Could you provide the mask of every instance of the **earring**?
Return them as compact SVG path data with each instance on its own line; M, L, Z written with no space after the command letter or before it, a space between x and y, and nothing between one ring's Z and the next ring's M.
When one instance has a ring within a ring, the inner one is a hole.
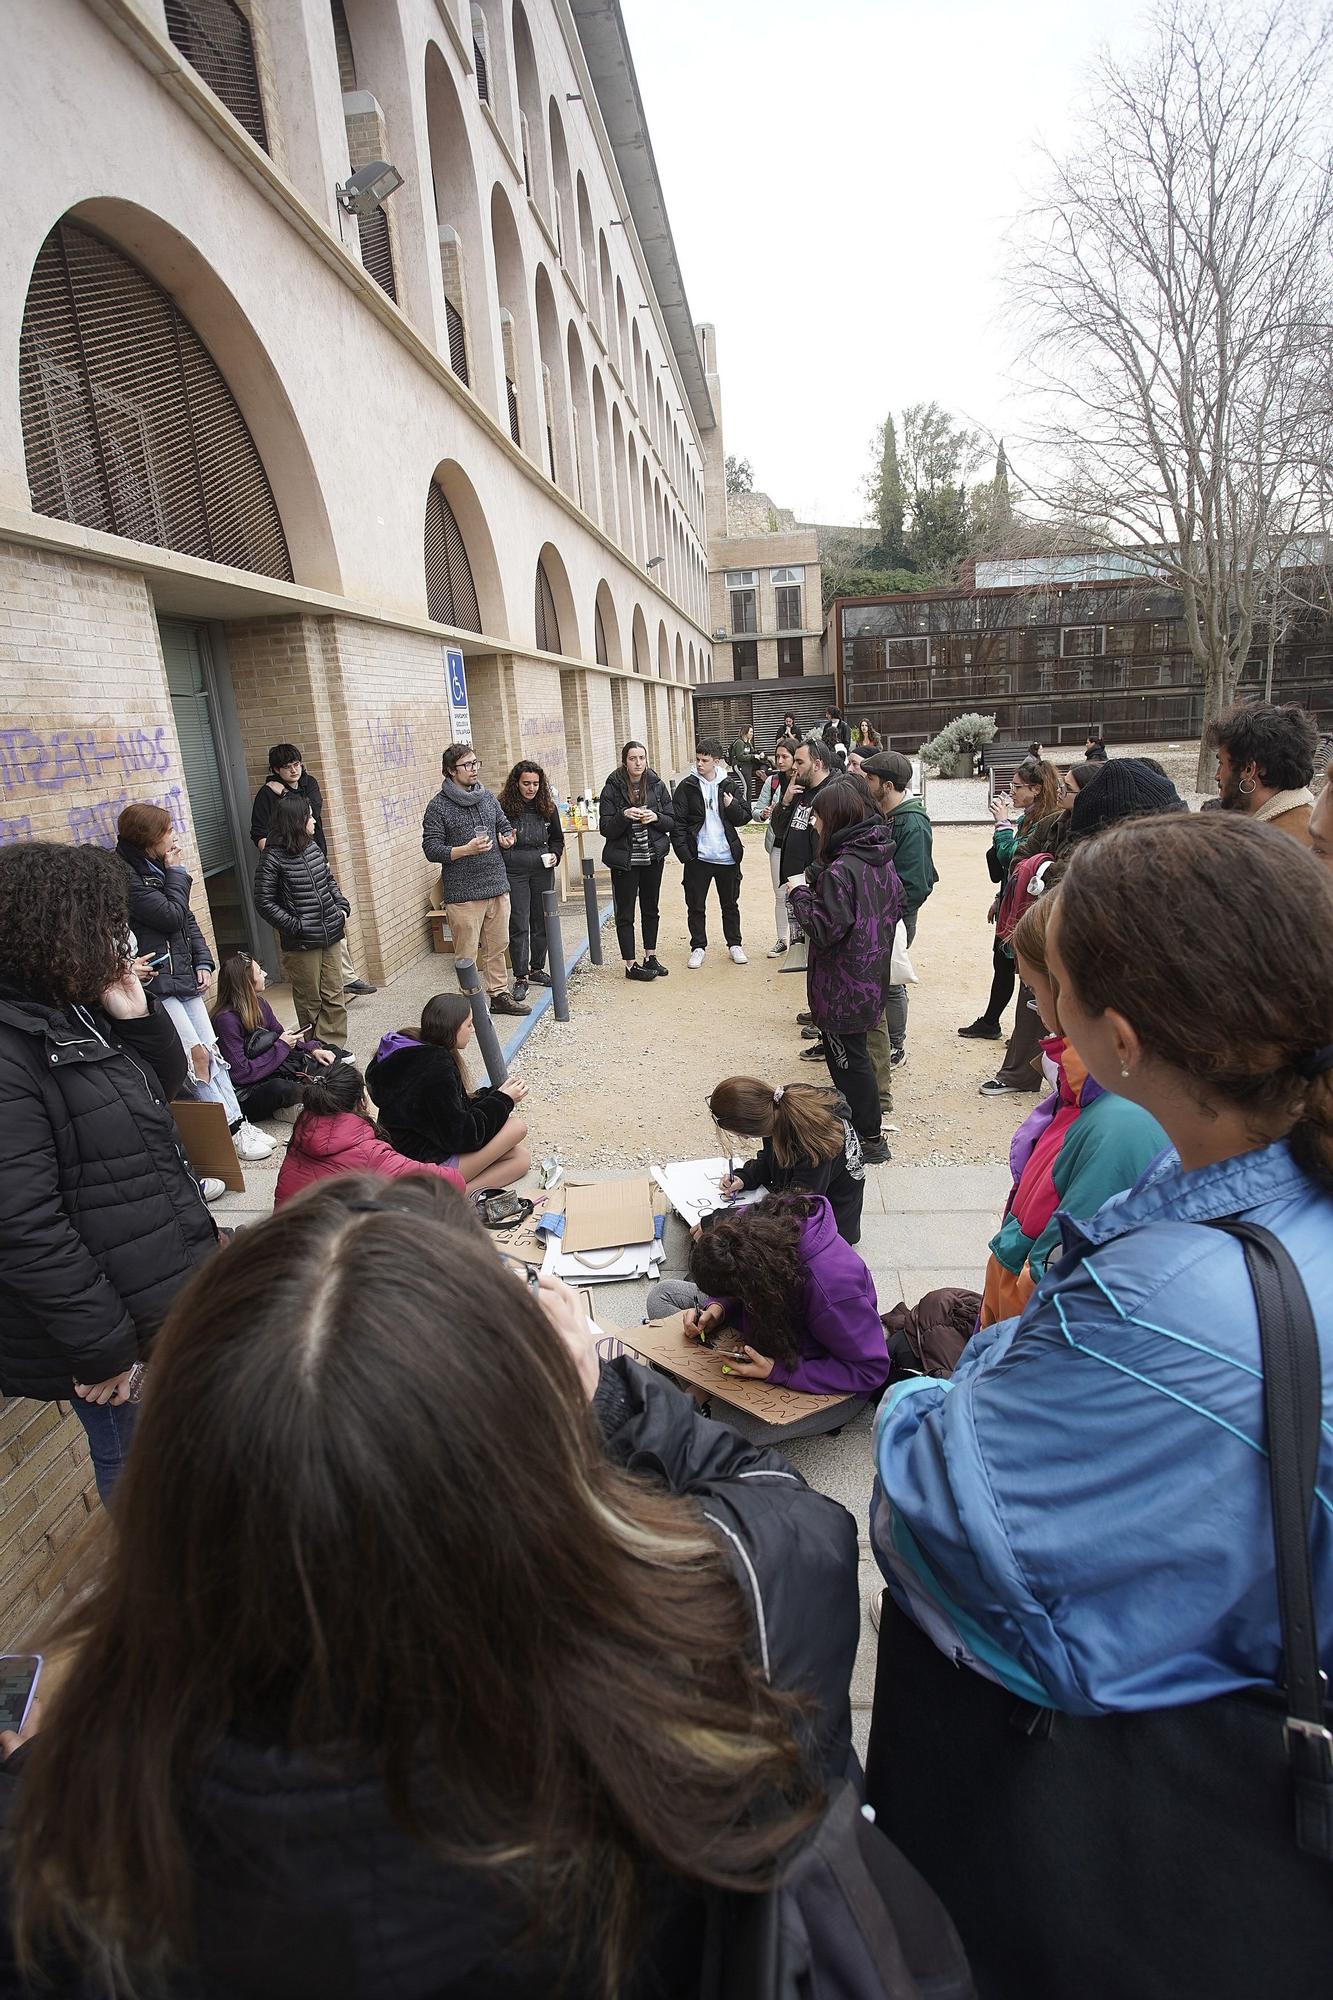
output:
M1130 1076L1130 1071L1128 1067L1122 1063L1120 1073L1122 1079L1128 1079Z
M1257 781L1253 779L1247 780L1241 778L1238 782L1238 789L1243 796L1250 797L1257 788Z

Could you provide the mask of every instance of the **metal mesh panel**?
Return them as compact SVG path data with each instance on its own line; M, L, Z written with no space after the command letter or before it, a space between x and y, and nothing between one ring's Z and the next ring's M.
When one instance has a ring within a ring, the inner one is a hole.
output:
M559 654L562 649L557 614L548 578L543 565L539 560L537 565L535 583L535 612L536 642L539 650Z
M165 292L118 250L81 226L59 223L38 253L26 302L20 353L21 412L32 505L37 512L240 568L292 581L292 568L280 517L257 448L237 405L211 356Z
M469 379L464 322L461 313L447 296L445 302L450 364L453 371L465 385L469 385Z
M265 150L269 150L262 100L249 22L233 0L165 0L166 22L171 41L255 141Z
M598 664L609 665L609 657L604 623L599 604L594 604L595 658Z
M366 270L391 300L397 301L388 216L382 206L359 218L361 259Z
M474 583L463 539L455 518L437 480L430 481L425 526L425 561L428 615L436 621L463 630L481 632L482 627Z
M343 0L331 0L331 10L341 89L344 93L357 91L358 87L353 46Z
M519 419L519 408L516 387L512 379L506 377L506 384L509 427L512 440L517 445L521 444Z
M474 35L473 46L478 95L481 101L490 104L489 74L485 52L481 40Z

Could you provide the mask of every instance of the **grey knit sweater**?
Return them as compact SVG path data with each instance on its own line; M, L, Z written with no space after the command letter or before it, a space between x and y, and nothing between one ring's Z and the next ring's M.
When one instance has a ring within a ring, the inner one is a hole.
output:
M513 830L497 799L479 783L467 788L447 778L428 805L423 818L423 852L428 859L441 865L441 894L444 904L491 899L509 894L508 876L498 840L501 834L507 835ZM450 861L450 850L465 845L483 830L493 842L489 851Z

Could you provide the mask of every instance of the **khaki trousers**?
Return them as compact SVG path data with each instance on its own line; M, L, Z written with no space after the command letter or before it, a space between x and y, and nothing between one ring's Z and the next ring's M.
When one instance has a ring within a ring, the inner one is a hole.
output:
M338 942L326 948L313 950L282 949L283 970L291 984L298 1025L304 1027L313 1022L318 1039L340 1047L346 1046L347 1010L343 992L342 943Z
M865 1034L866 1047L879 1089L882 1111L886 1115L893 1110L892 1084L891 1045L886 1019L883 1015L879 1022Z
M455 959L472 959L476 964L483 988L491 999L506 991L508 983L505 961L510 909L508 894L490 899L445 903L444 908L454 946Z

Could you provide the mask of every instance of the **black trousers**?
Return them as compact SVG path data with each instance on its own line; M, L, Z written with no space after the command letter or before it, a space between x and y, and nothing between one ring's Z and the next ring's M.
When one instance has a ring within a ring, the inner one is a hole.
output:
M824 1053L832 1083L846 1098L855 1130L861 1139L879 1138L881 1132L882 1111L879 1087L867 1048L867 1034L835 1032L825 1028L823 1032Z
M1015 1025L1007 1044L1004 1061L998 1073L1000 1080L1015 1090L1035 1093L1041 1091L1043 1079L1039 1061L1041 1041L1047 1033L1031 1003L1033 997L1030 989L1020 981Z
M660 894L664 865L664 858L646 865L611 869L612 889L618 947L623 961L628 964L635 961L635 908L637 900L645 955L654 954L658 938Z
M982 1018L997 1028L1001 1026L1003 1013L1014 991L1017 975L1015 962L997 937L993 942L993 975L991 992Z
M703 949L707 946L706 901L710 881L716 885L725 942L728 946L741 945L742 935L739 902L742 873L739 863L726 865L687 859L683 864L684 886L691 949Z
M547 953L547 937L542 897L546 889L553 885L554 871L543 868L539 873L514 873L509 876L509 949L515 981L525 979L530 970L544 971Z
M238 1102L246 1119L253 1122L271 1118L277 1110L299 1103L302 1098L302 1087L292 1079L275 1075L249 1087L237 1090Z

